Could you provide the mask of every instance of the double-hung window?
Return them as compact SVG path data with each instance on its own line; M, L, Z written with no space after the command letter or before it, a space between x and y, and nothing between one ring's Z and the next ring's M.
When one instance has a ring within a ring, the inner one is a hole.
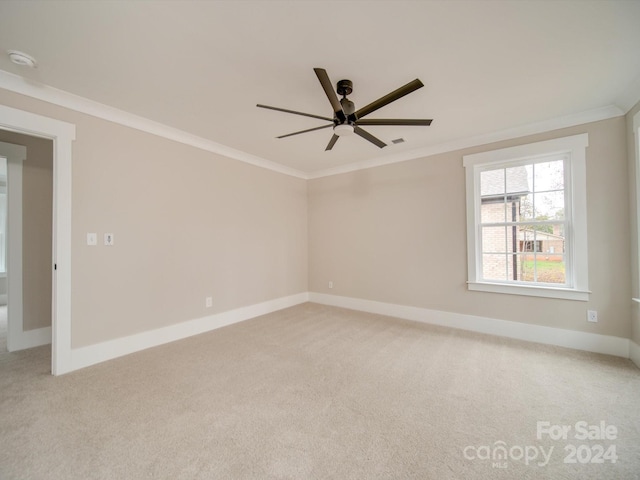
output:
M464 156L463 163L466 170L467 207L468 286L470 290L582 300L588 300L586 213L586 149L589 138L585 134Z

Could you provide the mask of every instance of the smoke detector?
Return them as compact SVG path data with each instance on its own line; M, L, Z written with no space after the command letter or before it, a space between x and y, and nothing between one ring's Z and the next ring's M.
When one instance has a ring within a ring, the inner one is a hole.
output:
M12 50L8 50L7 53L10 59L13 63L21 66L25 66L31 68L36 68L37 64L35 59L29 55L19 51Z

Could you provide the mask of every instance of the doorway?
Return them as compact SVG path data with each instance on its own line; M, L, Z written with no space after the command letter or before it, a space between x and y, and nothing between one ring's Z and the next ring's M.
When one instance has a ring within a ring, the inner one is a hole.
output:
M51 371L53 375L59 375L73 370L71 343L71 191L72 143L75 138L75 125L2 105L0 105L0 129L41 138L53 139L53 212L52 227L51 304L51 337L52 352Z
M52 287L52 221L53 145L51 140L0 130L0 303L6 303L6 351L16 351L51 343ZM0 320L4 311L0 307Z

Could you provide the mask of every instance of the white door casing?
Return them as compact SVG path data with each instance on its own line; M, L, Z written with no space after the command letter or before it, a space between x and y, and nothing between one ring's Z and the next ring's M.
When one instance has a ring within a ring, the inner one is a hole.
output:
M52 257L53 261L52 270L52 358L51 369L53 375L58 375L71 371L71 199L72 143L75 138L75 125L47 117L0 105L0 129L46 138L53 139L53 208Z

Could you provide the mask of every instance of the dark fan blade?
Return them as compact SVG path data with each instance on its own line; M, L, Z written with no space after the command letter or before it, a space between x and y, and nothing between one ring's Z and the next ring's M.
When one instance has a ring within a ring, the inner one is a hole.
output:
M305 130L292 133L276 137L277 138L279 139L287 137L304 133L322 129L326 128L331 127L333 126L333 122L332 124L322 126L308 129Z
M355 112L357 118L361 118L386 105L424 86L418 78L407 84L364 107Z
M363 138L369 141L374 144L380 148L382 148L386 146L386 144L374 136L357 126L354 127L354 132Z
M428 126L432 124L432 119L360 119L362 120L357 120L357 124L365 126L391 126L395 125L400 126Z
M326 71L321 68L314 68L314 72L316 73L317 77L321 84L331 104L333 110L341 124L346 118L346 116L339 101L335 91Z
M332 122L334 120L331 118L305 113L286 109L275 107L259 104L255 106L262 108L274 110L303 116L320 119Z
M338 135L334 134L330 140L326 148L325 147L325 151L331 150L337 141L339 137Z

